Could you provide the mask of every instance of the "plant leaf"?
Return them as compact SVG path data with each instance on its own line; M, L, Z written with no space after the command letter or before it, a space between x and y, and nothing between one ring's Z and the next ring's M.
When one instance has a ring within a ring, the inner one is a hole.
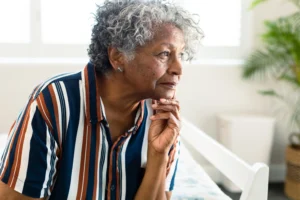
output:
M270 96L275 97L282 98L282 96L278 94L275 90L269 89L271 90L259 90L258 93L265 96Z
M263 51L261 50L257 50L250 55L246 61L244 65L242 77L243 75L243 78L248 79L253 78L258 76L262 79L270 77L275 78L273 77L277 78L282 74L280 74L283 68L284 69L288 68L291 61L290 55L288 54L283 50L278 49L266 48L267 49Z
M262 3L263 2L268 1L266 0L253 0L249 8L249 10L251 10L257 6L258 5Z
M300 8L300 0L288 0L291 2L299 8Z
M280 78L279 76L279 80L282 80L290 83L294 85L295 86L300 87L300 83L298 82L297 78L290 76L286 74L283 74Z

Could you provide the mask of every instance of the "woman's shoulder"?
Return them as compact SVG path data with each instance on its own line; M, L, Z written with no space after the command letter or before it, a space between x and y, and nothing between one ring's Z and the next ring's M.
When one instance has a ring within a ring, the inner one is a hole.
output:
M71 90L67 88L75 88L73 87L77 85L73 83L76 82L78 82L78 86L81 79L81 72L75 72L71 73L64 73L58 74L42 82L35 87L31 95L32 98L35 99L43 93L53 89L58 90ZM66 88L66 86L70 85L71 84L74 86L72 87L68 87Z

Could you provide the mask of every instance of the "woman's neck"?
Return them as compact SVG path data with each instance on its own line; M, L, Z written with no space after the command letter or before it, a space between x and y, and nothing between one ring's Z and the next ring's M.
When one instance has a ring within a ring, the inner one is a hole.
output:
M140 102L144 98L139 97L131 88L122 81L123 80L118 78L113 74L112 74L108 76L102 75L97 75L97 85L99 93L103 102L105 106L105 110L108 111L112 112L116 114L121 114L126 116L131 115L137 111L138 106Z

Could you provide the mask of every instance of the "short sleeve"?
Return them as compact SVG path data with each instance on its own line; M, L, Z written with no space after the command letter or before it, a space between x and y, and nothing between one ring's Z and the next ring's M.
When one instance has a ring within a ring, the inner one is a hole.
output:
M0 167L0 180L16 191L27 196L34 198L42 198L50 195L54 177L56 173L56 166L58 159L57 153L59 147L43 117L43 113L39 109L35 100L30 99L26 107L20 114L11 129L8 136L5 149L1 158Z
M169 165L168 165L166 181L165 187L165 191L171 191L174 189L176 173L177 171L178 162L180 153L180 142L179 137L178 139L172 147L169 154Z

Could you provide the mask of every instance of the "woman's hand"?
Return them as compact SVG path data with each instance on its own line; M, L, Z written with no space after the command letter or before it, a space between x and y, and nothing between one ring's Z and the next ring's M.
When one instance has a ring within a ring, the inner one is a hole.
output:
M149 118L152 120L149 131L148 140L148 152L158 154L167 155L172 145L173 145L179 134L181 126L181 123L179 113L180 108L178 100L173 99L160 99L160 101L156 101L152 106L154 111L154 115Z

